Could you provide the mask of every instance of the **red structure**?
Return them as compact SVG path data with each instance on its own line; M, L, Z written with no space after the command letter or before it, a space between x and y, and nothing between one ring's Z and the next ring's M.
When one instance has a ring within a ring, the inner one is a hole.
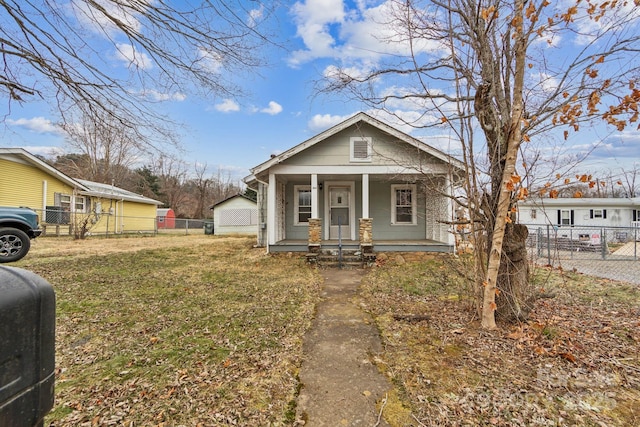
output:
M173 209L167 208L157 209L157 229L175 229L175 213Z

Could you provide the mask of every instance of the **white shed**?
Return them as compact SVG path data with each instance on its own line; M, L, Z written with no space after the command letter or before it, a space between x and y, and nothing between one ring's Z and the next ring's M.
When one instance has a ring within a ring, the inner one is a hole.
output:
M242 194L238 194L221 201L212 206L214 222L214 235L229 235L238 234L257 235L258 229L258 214L256 201L249 198Z

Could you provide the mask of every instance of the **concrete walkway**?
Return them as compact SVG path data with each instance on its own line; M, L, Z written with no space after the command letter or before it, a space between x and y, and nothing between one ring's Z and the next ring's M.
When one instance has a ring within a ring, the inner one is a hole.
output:
M321 270L324 278L323 293L324 299L318 306L312 328L305 338L304 347L304 358L300 374L302 387L298 400L296 425L309 427L328 426L389 426L380 416L375 402L382 400L392 386L371 362L371 356L381 351L379 334L370 317L350 301L356 293L362 277L362 270L336 269Z

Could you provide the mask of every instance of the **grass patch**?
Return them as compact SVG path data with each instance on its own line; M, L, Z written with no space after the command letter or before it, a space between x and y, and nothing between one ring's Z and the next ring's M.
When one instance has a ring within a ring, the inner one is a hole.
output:
M100 425L205 425L234 423L240 425L289 425L291 420L291 404L298 390L297 372L301 361L302 336L309 326L319 294L320 275L297 258L275 259L266 255L263 249L252 249L253 240L244 238L222 239L195 237L160 236L153 239L88 239L86 251L75 251L79 242L58 240L59 252L72 251L74 256L38 256L38 249L49 250L47 240L18 265L41 275L54 286L57 298L56 403L46 422L55 426ZM124 243L120 252L107 247ZM150 245L138 245L143 240Z

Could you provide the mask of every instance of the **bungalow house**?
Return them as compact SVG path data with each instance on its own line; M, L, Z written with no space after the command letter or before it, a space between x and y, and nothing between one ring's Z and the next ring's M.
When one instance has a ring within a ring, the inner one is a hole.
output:
M258 215L258 245L266 247L269 252L290 251L317 252L321 249L342 247L365 251L453 251L454 238L449 225L453 215L452 189L464 172L463 163L424 143L364 113L359 113L345 121L303 142L251 169L252 175L244 179L247 185L257 191Z
M0 168L5 178L0 181L0 205L11 206L27 206L39 213L41 226L45 231L58 233L62 230L72 235L74 227L81 225L86 220L87 226L92 234L112 234L138 232L156 232L156 210L160 202L111 185L71 178L25 150L20 148L0 148Z
M237 194L221 201L212 206L214 223L214 235L222 235L247 234L256 235L258 230L258 214L256 201L242 194Z

